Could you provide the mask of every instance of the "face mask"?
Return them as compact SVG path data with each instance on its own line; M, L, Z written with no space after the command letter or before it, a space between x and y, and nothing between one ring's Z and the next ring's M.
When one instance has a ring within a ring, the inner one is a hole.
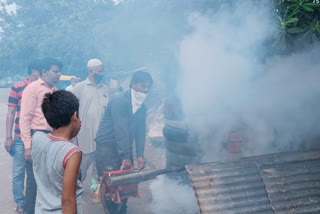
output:
M50 86L52 87L56 85L56 82L52 80L49 76L46 75L44 78L45 82Z
M96 83L100 83L104 76L104 75L99 74L95 73L93 76L96 82Z
M141 107L145 100L147 95L146 93L138 92L133 89L131 89L132 103L132 109L134 114L140 107L141 109Z

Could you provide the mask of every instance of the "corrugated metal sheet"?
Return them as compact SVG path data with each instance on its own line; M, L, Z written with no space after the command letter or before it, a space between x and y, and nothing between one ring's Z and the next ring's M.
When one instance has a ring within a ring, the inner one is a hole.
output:
M186 170L194 188L199 205L200 213L205 214L210 213L214 214L267 213L320 213L320 151L309 151L307 152L297 152L283 153L243 158L237 161L213 163L186 166Z

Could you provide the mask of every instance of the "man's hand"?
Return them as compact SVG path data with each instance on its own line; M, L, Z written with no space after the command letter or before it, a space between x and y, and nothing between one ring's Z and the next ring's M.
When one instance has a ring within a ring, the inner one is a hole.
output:
M25 154L25 159L29 161L32 161L31 149L29 148L30 149L25 149L24 156Z
M12 145L13 147L14 142L12 138L7 138L5 142L5 147L6 151L10 154L11 150Z
M137 158L138 170L140 170L144 169L146 165L145 161L143 157L139 157Z
M122 160L122 166L124 170L127 170L131 168L132 167L131 162L131 160L129 159L126 159Z

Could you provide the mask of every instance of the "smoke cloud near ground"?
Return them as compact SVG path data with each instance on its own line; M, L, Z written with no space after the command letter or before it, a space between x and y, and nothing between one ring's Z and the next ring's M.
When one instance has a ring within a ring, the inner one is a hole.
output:
M172 214L194 214L198 212L197 202L192 187L182 183L178 180L173 180L163 175L162 176L158 176L158 178L150 184L150 188L152 192L153 201L151 207L152 205L152 210L154 214L165 214L163 213Z
M271 55L272 51L271 45L266 45L268 41L272 41L278 33L273 22L272 5L252 3L254 1L240 1L230 10L220 9L215 13L206 15L194 13L189 16L189 23L193 28L193 32L188 35L181 41L178 58L181 69L181 78L179 89L187 116L192 130L198 132L200 145L205 153L203 157L203 162L226 159L225 142L228 134L233 130L241 130L246 138L246 146L242 150L245 156L256 155L267 153L311 148L315 136L319 135L320 126L319 122L319 76L320 64L319 43L298 52L285 56Z

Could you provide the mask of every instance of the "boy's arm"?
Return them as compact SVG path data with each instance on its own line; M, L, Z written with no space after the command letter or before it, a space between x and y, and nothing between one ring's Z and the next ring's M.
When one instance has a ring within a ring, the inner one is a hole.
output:
M76 152L68 159L65 168L63 180L62 197L62 213L65 214L76 214L77 212L76 194L77 180L82 154L81 152Z

